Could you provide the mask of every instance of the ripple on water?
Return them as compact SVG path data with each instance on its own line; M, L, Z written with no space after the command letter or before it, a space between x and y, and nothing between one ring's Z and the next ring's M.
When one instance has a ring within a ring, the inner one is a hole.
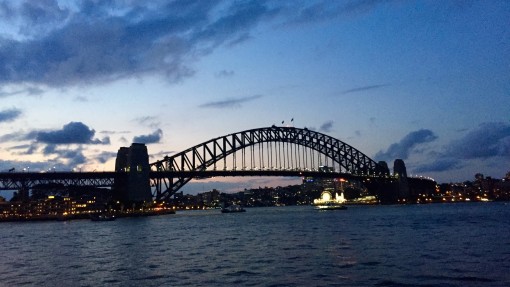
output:
M456 205L453 211L447 206L434 205L397 207L385 206L352 208L345 213L316 213L310 207L254 208L242 216L225 217L211 213L197 213L139 220L118 220L105 225L84 221L70 222L64 225L56 222L6 225L0 228L2 251L0 263L1 285L55 286L63 282L78 282L84 286L220 286L231 285L254 286L475 286L483 285L508 286L510 265L510 242L508 238L508 221L510 210L495 204L485 205Z

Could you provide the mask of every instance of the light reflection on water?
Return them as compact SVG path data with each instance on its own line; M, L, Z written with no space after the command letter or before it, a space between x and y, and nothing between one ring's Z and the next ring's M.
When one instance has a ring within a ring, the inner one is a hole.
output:
M502 203L471 203L467 204L440 204L401 206L350 206L348 210L320 212L308 207L252 208L241 214L222 214L217 210L179 212L174 215L143 218L123 218L110 222L93 222L86 220L55 222L0 223L0 241L2 253L0 263L1 285L74 286L216 286L234 285L253 286L461 286L510 286L510 206Z

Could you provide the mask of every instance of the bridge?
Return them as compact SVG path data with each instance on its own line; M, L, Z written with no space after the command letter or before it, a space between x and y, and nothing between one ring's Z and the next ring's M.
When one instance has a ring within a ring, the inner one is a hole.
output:
M115 197L130 201L168 200L187 183L193 179L221 176L225 177L236 176L290 176L344 178L353 178L361 180L370 178L380 182L395 181L406 172L396 171L392 177L385 162L376 162L355 148L339 140L322 133L303 128L273 126L243 131L215 138L189 148L183 151L149 164L147 149L144 144L134 144L130 147L119 148L114 172L92 172L0 173L0 189L25 190L44 185L112 187ZM322 166L329 168L318 169Z

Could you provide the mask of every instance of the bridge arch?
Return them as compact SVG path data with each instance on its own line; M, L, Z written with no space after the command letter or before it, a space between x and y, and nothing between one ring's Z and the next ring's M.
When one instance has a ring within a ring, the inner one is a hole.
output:
M227 157L232 156L232 170L236 170L239 163L236 153L240 151L241 169L246 169L246 153L249 154L250 169L276 170L301 168L301 159L304 167L308 160L306 152L303 152L300 148L312 150L319 154L323 155L326 161L331 160L332 164L339 168L338 172L348 173L354 175L363 175L384 176L389 174L387 167L380 165L357 149L339 140L325 134L304 128L270 126L269 127L247 130L230 134L212 139L150 164L151 170L167 174L169 177L159 177L153 180L152 184L155 188L155 196L158 200L170 197L194 177L184 173L186 172L215 170L219 167L227 170ZM258 166L254 166L253 162L259 162ZM309 160L313 162L313 154Z

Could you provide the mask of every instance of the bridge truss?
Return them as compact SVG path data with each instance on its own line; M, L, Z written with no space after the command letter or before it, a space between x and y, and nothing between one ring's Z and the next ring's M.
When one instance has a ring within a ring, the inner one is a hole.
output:
M290 127L273 127L262 128L243 131L212 139L181 152L150 164L152 172L169 175L154 177L150 180L157 200L168 199L193 178L193 174L201 172L206 175L208 171L265 171L269 176L273 170L275 175L282 174L282 171L318 171L319 166L328 166L336 173L349 174L353 176L376 176L380 177L389 175L389 170L385 167L380 165L353 147L339 140L329 136L312 130Z
M40 173L15 173L0 173L0 190L27 190L32 189L38 186L56 185L68 187L73 186L107 187L113 186L116 178L124 175L114 172L60 172L52 173L54 172Z

